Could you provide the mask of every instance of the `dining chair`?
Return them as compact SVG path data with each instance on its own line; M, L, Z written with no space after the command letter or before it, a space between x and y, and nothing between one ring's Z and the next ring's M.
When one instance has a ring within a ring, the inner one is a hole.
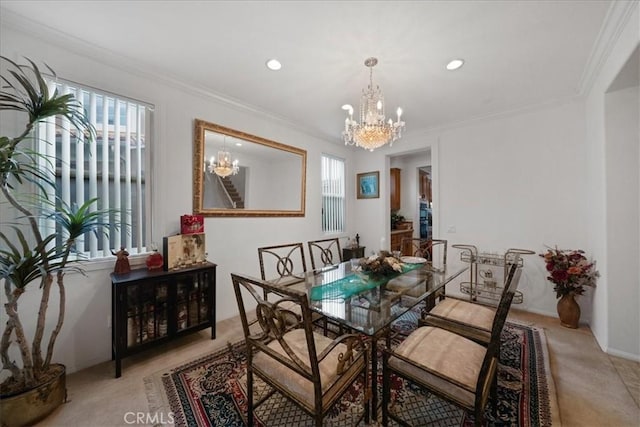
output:
M447 260L447 253L448 241L444 239L405 238L401 241L401 248L403 255L408 256L425 258L430 265L432 270L436 272L441 272L445 271ZM444 300L446 293L446 288L442 287L438 292L431 296L425 301L423 311L431 310L435 305L437 299Z
M452 297L448 297L436 304L430 311L423 313L423 317L419 319L419 325L433 326L449 330L483 345L488 345L491 339L491 330L497 311L497 307ZM517 253L510 261L508 268L516 268L521 272L522 266L520 262L520 257ZM517 276L514 280L518 281L520 277L520 273Z
M258 248L258 252L261 276L262 280L284 279L279 282L284 284L284 280L291 279L288 286L303 286L304 282L302 274L307 271L304 251L302 242L292 243L262 247ZM328 331L328 318L319 314L313 313L314 322L319 322L327 335ZM300 316L299 307L292 307L293 312ZM265 288L264 298L268 300L268 294ZM341 328L338 332L342 332Z
M403 238L401 244L401 249L404 256L411 256L424 258L431 263L434 268L440 270L446 265L447 259L447 251L448 241L444 239L405 238Z
M369 422L369 392L367 388L369 371L368 345L359 334L344 334L334 340L314 331L311 312L306 292L291 288L274 286L265 281L233 274L231 276L240 314L246 345L247 359L247 400L248 408L247 421L249 426L254 425L255 410L275 392L280 393L314 418L314 424L319 427L327 413L347 391L360 392L363 412L356 416L355 425L362 421ZM259 377L274 390L254 401L254 377ZM247 310L255 307L258 329L249 321ZM280 296L278 300L268 301L261 296L265 294ZM298 317L286 304L294 304L302 315Z
M259 247L258 252L260 267L261 279L266 280L291 276L305 272L307 270L305 257L302 242L292 243L278 245Z
M489 344L485 346L448 330L431 326L421 326L413 332L395 348L384 348L383 353L383 387L382 424L387 426L390 418L404 425L408 423L389 410L391 403L391 376L395 375L436 396L466 410L474 412L476 426L483 425L485 409L491 396L494 412L497 405L497 375L501 334L511 305L521 272L517 265L513 265L509 270L507 282L495 315L493 319Z
M308 245L309 253L313 270L326 266L338 264L343 261L341 251L339 240L338 238L331 238L329 239L324 239L311 241L307 241ZM316 258L319 262L316 268Z

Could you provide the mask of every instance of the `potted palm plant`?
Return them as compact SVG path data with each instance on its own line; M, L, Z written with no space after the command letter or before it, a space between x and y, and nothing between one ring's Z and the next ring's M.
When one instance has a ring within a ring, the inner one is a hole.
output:
M47 119L62 116L89 140L95 136L95 129L72 94L50 93L43 73L33 61L20 65L5 57L0 58L6 65L6 74L1 75L0 110L13 111L26 118L24 130L17 136L0 136L0 191L16 217L8 222L4 213L0 231L0 279L3 283L4 294L3 298L6 322L0 341L0 353L3 377L0 387L0 411L3 425L19 425L30 424L47 415L65 400L65 366L51 362L56 339L64 323L65 309L65 293L64 276L70 271L82 271L78 265L79 257L74 253L77 239L90 232L107 232L109 224L101 220L106 211L96 209L97 199L92 199L79 206L70 206L58 198L46 197L51 187L55 188L55 157L40 153L34 149L37 125ZM59 293L59 303L55 324L45 338L45 328L51 291ZM39 308L18 311L20 299L28 291L40 292ZM20 314L35 313L37 317L34 335L29 338ZM39 225L41 219L53 221L62 227L49 234L43 234ZM12 342L17 343L17 351L9 347ZM55 77L53 70L46 68Z

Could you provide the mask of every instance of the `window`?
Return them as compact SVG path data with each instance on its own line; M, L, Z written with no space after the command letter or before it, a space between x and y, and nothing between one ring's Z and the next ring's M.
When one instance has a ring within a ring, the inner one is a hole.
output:
M61 116L41 124L38 129L38 150L56 159L55 169L56 183L55 194L48 194L50 200L54 200L56 196L69 206L80 205L93 198L97 198L99 203L94 208L111 211L102 220L111 224L108 235L87 234L77 242L77 251L86 258L98 258L111 255L111 249L125 247L130 254L146 252L149 217L149 185L145 178L145 171L149 169L150 157L147 148L151 142L151 124L153 107L124 97L84 87L70 82L49 82L51 92L56 88L61 93L72 93L97 131L94 141L85 141L83 135L70 127L68 121ZM42 226L49 234L56 225L53 221L44 221ZM59 245L63 237L60 229L56 230Z
M345 232L344 220L345 214L345 165L344 160L326 155L322 155L322 160L321 171L322 177L321 181L322 189L322 231L327 234Z

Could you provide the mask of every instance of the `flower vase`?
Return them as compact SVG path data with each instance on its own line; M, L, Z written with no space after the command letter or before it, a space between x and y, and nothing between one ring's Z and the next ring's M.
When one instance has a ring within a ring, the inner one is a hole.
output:
M566 294L561 297L557 304L557 310L561 323L561 325L570 328L578 328L579 321L581 312L579 304L575 300L575 294L572 292Z
M152 253L147 257L146 262L146 263L148 270L158 270L163 268L164 261L163 257L158 251L154 249Z

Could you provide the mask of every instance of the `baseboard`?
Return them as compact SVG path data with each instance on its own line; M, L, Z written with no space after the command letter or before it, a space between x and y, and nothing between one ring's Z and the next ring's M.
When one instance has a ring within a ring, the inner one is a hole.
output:
M607 349L606 353L609 355L622 358L633 361L638 362L640 362L640 354L635 354L617 350L615 349Z

